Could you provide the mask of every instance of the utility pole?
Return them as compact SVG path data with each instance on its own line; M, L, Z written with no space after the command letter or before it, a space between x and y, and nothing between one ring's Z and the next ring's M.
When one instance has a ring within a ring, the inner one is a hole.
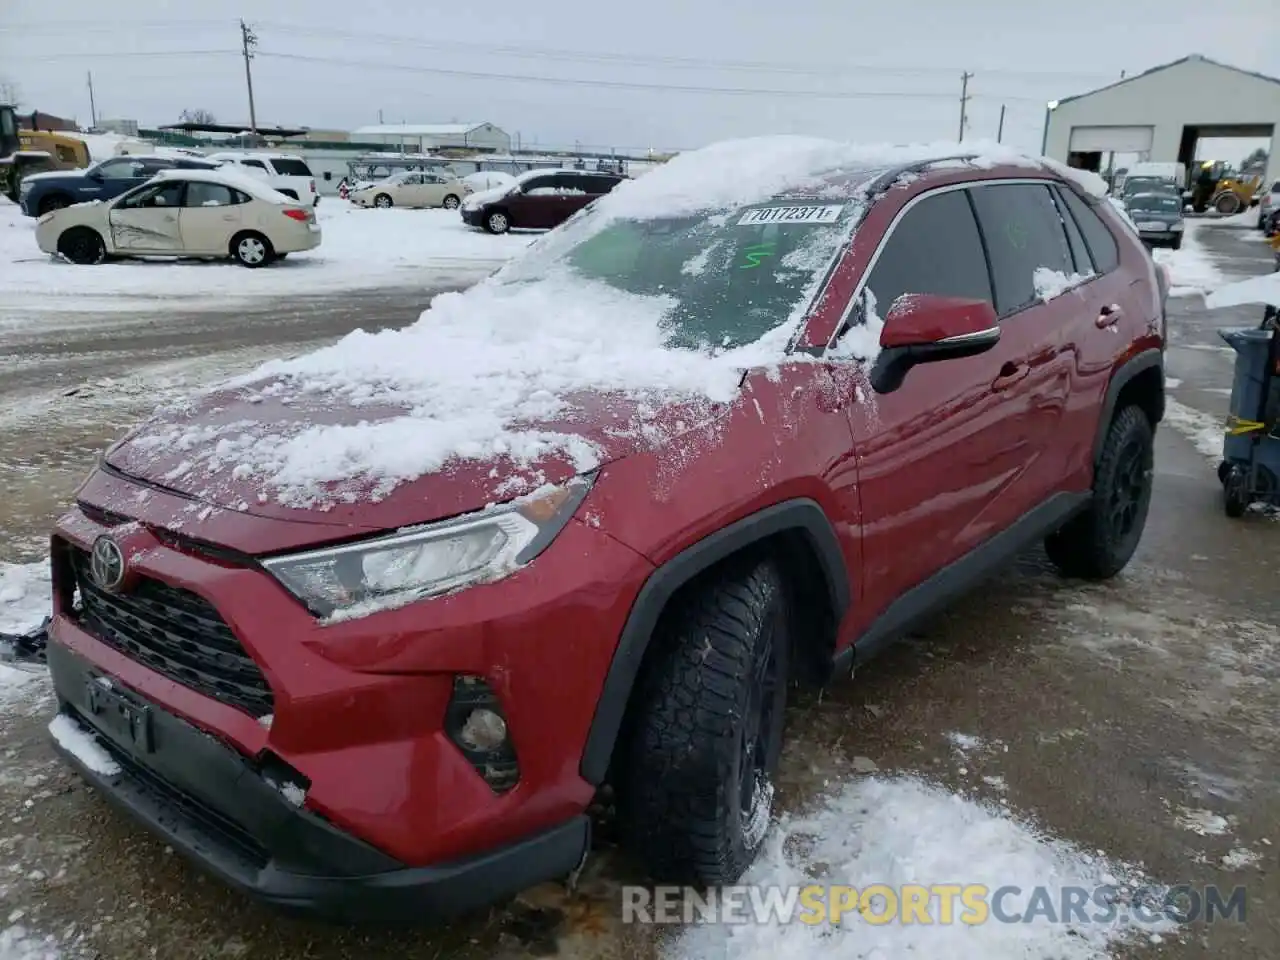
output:
M1002 142L1003 129L1006 111L1006 105L1002 104L1000 110L997 138L998 143Z
M962 74L962 88L960 102L960 113L959 140L963 141L967 119L967 103L970 98L967 92L968 81L974 76L973 73L967 71Z
M249 105L250 121L250 129L256 140L257 134L256 113L253 90L250 62L253 56L253 51L258 42L256 35L252 32L243 19L240 19L240 27L242 38L242 50L244 61Z
M96 107L92 77L92 74L90 70L87 74L88 89L91 111L91 129L96 129L97 124L96 115Z
M380 126L384 124L383 110L379 109L378 114L378 122Z

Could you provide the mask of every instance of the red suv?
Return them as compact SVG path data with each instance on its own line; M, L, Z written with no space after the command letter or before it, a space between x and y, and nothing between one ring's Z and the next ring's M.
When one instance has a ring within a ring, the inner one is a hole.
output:
M768 825L788 689L842 675L1038 540L1065 575L1108 579L1127 564L1141 536L1151 494L1153 433L1164 412L1164 284L1144 246L1107 202L1040 162L981 157L850 160L835 170L822 151L807 165L749 143L684 156L618 190L478 288L438 298L420 323L274 365L221 391L159 413L106 453L51 539L55 601L48 655L59 703L54 744L91 784L178 850L238 887L279 906L347 918L448 915L573 872L590 850L589 807L603 786L612 787L621 833L656 878L714 884L736 880L758 851ZM618 371L651 370L648 393Z

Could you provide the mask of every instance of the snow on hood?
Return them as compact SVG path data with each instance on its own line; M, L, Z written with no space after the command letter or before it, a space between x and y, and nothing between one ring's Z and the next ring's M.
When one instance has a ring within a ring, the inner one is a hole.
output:
M715 354L666 346L662 323L669 306L662 299L629 295L602 284L564 277L533 283L503 285L487 281L462 293L443 294L408 328L372 334L358 331L329 347L295 359L272 362L222 387L219 398L159 411L107 457L125 472L188 491L226 507L272 502L293 508L325 508L355 499L379 501L408 481L464 464L546 468L548 460L558 461L571 474L585 472L643 445L658 443L710 416L715 406L735 398L744 368L778 362L791 329L782 327L759 343ZM602 416L600 406L582 398L616 396L626 418ZM677 421L666 419L675 404L687 410Z
M463 208L471 210L478 209L485 204L500 199L508 194L515 185L514 178L511 183L474 192L463 201Z
M65 170L46 171L23 175L22 181L31 181L55 179L59 179L69 177L83 177L87 174L87 169L69 169Z
M555 460L568 472L587 472L636 446L616 443L618 437L641 437L647 445L658 445L737 396L744 369L776 365L800 318L795 314L754 344L712 351L672 346L665 322L676 303L669 297L636 295L553 268L543 276L523 280L500 274L464 292L440 295L411 327L374 334L357 331L335 345L295 359L272 362L223 388L220 397L158 412L108 458L122 470L232 506L247 502L326 510L338 504L389 498L402 485L432 475L500 463L513 470ZM865 147L791 136L735 141L680 155L637 181L625 181L575 220L575 231L592 234L620 218L648 219L724 211L822 185L823 178L839 171L864 170L974 152L974 144ZM1036 163L993 143L977 147L988 163ZM601 418L591 396L620 398L628 420ZM548 235L548 241L565 239L564 228Z

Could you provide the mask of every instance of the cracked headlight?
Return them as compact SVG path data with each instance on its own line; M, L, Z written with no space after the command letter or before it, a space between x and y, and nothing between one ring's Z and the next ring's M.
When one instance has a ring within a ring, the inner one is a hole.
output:
M480 583L498 580L535 559L565 527L590 489L594 476L576 478L563 486L548 487L514 501L445 521L404 529L393 534L344 545L265 559L262 565L317 616L330 622L357 618Z

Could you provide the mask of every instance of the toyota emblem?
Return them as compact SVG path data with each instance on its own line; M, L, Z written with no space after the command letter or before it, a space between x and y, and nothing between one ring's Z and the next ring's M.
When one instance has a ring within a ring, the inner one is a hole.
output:
M90 561L90 574L93 581L98 587L108 592L117 592L125 580L126 564L124 555L117 543L107 535L98 538L93 546Z

